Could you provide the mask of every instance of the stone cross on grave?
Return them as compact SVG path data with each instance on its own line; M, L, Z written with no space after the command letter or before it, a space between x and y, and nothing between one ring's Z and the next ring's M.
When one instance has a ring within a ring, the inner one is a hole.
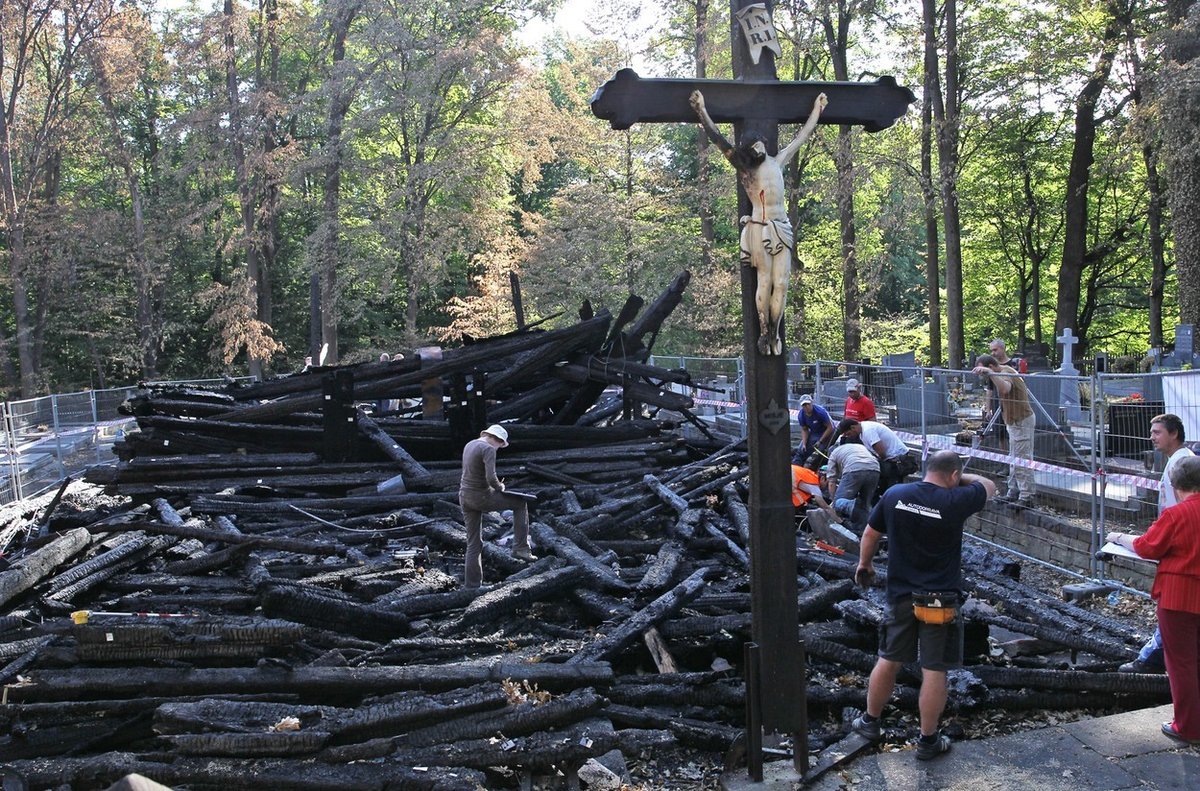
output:
M1083 419L1080 399L1078 382L1070 377L1079 377L1079 371L1073 364L1073 346L1081 340L1074 335L1072 329L1067 327L1060 336L1056 337L1056 341L1062 345L1062 363L1057 372L1061 375L1060 394L1060 401L1065 411L1067 421L1078 421Z
M763 731L779 733L804 733L807 728L804 698L803 650L798 637L797 579L795 514L791 499L790 445L786 361L779 345L761 345L764 330L758 319L756 272L749 265L741 269L749 460L752 633L759 654L757 698ZM760 135L768 156L776 156L779 123L801 122L810 116L820 93L828 100L817 120L820 124L860 125L872 133L893 125L916 97L889 76L870 83L832 82L780 82L776 74L774 48L763 44L774 39L770 15L773 2L731 0L731 17L737 20L732 38L734 80L644 79L626 68L595 92L591 104L595 116L609 121L614 129L625 129L636 123L695 123L700 119L692 103L692 93L699 91L711 122L733 122L736 145ZM752 216L753 205L739 183L739 216ZM807 747L799 743L795 760L798 772L807 767ZM748 14L754 15L751 25L740 22ZM754 741L756 734L748 728L747 738Z
M1063 330L1062 335L1056 337L1056 341L1062 345L1062 363L1059 369L1060 373L1075 375L1080 372L1073 366L1073 346L1079 342L1079 338L1073 335L1072 328L1068 327Z

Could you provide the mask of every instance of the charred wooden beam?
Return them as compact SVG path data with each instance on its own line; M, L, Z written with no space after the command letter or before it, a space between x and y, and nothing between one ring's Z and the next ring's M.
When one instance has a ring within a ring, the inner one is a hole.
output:
M0 605L4 605L31 588L52 572L58 566L85 549L94 540L86 528L77 528L58 537L48 544L16 562L7 570L0 573Z
M700 569L666 593L659 597L607 634L585 645L569 660L569 664L582 663L611 659L637 640L644 630L659 623L677 612L700 594L705 586L708 570Z
M511 579L482 594L468 605L462 615L443 626L444 632L451 633L476 625L493 621L499 616L511 613L530 604L563 593L588 577L584 570L576 566L569 566L522 579Z
M531 535L539 547L546 549L581 570L593 586L615 593L628 593L630 586L613 573L612 567L603 563L567 538L558 534L551 528L543 523L535 521L530 524Z
M402 667L302 667L291 669L274 666L247 668L145 668L133 675L125 669L80 668L30 671L31 684L9 688L9 701L21 703L172 695L292 693L310 700L344 699L350 696L375 695L408 690L442 691L472 686L483 682L526 681L550 692L589 687L607 687L613 676L610 665L599 662L579 662L564 664L495 661L484 663L413 665Z

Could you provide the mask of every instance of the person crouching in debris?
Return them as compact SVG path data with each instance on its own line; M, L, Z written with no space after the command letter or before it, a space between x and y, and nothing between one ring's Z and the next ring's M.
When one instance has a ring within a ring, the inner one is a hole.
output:
M827 514L832 524L838 524L841 520L838 514L824 498L822 491L822 481L819 473L796 464L792 464L792 501L797 512L805 512L810 504L814 504Z
M536 560L529 547L528 509L525 500L505 493L505 486L497 477L495 467L497 450L509 446L507 429L499 425L492 425L483 431L478 438L467 443L463 451L459 501L463 511L467 537L464 571L464 585L468 588L478 588L482 582L482 517L484 512L510 509L513 514L514 540L512 553L515 558L527 561Z

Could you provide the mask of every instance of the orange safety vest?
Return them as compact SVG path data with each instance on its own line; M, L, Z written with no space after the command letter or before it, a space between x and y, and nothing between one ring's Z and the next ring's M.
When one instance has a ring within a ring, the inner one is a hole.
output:
M792 496L793 505L798 508L808 503L813 495L801 488L801 484L809 484L820 487L819 475L808 468L796 465L791 465L793 483Z

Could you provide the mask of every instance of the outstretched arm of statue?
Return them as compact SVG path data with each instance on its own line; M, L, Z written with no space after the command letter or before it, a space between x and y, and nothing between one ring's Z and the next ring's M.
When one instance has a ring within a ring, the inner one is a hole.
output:
M714 144L726 155L734 149L729 142L722 134L707 112L702 93L697 89L690 96L690 103L707 135Z
M826 93L820 93L814 102L813 108L808 118L796 137L775 158L782 168L796 153L802 144L810 137L818 122L821 113L828 102Z

